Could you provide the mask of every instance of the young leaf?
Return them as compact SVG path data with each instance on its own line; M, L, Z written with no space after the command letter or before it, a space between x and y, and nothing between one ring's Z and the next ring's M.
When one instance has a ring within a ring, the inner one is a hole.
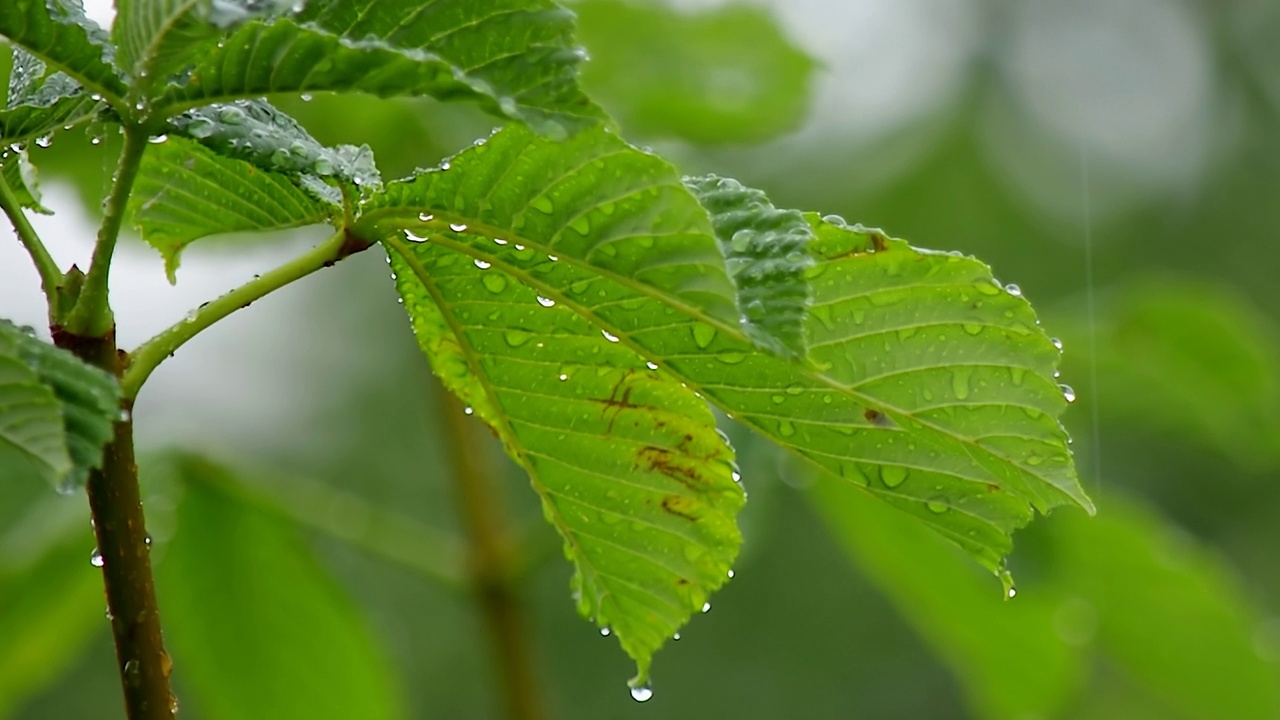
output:
M163 142L148 147L130 198L130 211L144 239L164 256L169 279L173 283L182 250L193 241L216 234L295 227L327 221L339 209L299 186L295 180L283 174L260 170L250 163L221 155L187 138L171 135Z
M17 150L8 149L0 150L0 173L5 183L13 193L22 207L38 213L48 215L53 213L40 203L41 196L34 166L29 162L26 150L21 148Z
M734 456L703 401L575 313L537 295L516 278L429 243L414 242L412 231L391 246L392 268L418 338L437 373L500 437L511 456L525 468L542 500L545 516L564 538L564 552L576 569L572 587L582 615L611 630L639 668L633 686L646 684L652 655L705 603L711 592L723 585L742 540L734 520L745 499L736 479ZM465 232L460 226L440 232Z
M78 0L8 0L0 4L0 34L53 68L66 74L91 92L107 97L120 98L125 95L125 85L113 65L112 51L105 31L87 18Z
M770 10L748 2L721 3L698 11L678 10L665 3L638 3L627 0L588 0L571 5L579 17L579 36L591 51L591 61L584 66L582 82L593 97L599 100L629 134L678 138L705 145L760 142L797 128L804 119L816 63L786 38Z
M183 486L175 533L157 570L157 587L166 622L166 635L177 667L191 689L191 701L213 720L267 717L278 719L353 718L380 720L402 717L391 668L352 600L321 566L291 523L237 486L225 470L197 457L183 456L170 459L170 470Z
M4 464L23 468L14 475L33 474L52 484L60 483L72 470L73 466L67 446L65 426L60 404L55 394L23 359L18 343L23 331L4 321L0 321L0 457L8 458Z
M601 119L601 114L576 85L576 67L582 56L572 44L572 14L545 0L439 0L419 6L388 0L319 0L307 4L296 17L250 22L206 50L186 83L172 88L156 105L169 110L278 92L357 91L383 96L428 95L443 100L466 99L478 101L487 109L549 131L560 131Z
M1091 510L1074 474L1064 432L1055 419L1067 403L1052 376L1059 356L1024 299L994 284L988 268L972 259L918 250L897 239L809 216L815 265L807 271L813 307L805 321L808 358L796 362L758 348L741 326L710 220L668 164L628 146L603 129L585 131L560 144L513 127L451 160L451 170L429 172L398 184L366 203L356 231L369 239L400 235L405 229L509 273L541 295L573 310L773 441L926 522L997 572L1010 547L1010 533L1041 512L1071 501ZM765 212L759 219L761 230L776 216ZM467 232L442 232L451 225L466 225Z
M13 68L8 79L8 92L5 109L0 110L0 144L8 146L24 143L34 138L41 138L64 126L76 123L92 115L100 105L80 86L66 74L58 72L48 74L44 63L24 50L13 48Z
M112 437L114 424L119 416L120 391L116 379L104 372L86 364L71 354L39 340L8 322L0 320L0 362L7 363L11 379L16 379L17 385L10 386L10 403L0 402L6 420L21 436L27 432L37 432L42 439L38 443L48 454L42 463L47 469L42 475L64 489L83 486L91 470L100 467L103 447ZM39 394L29 390L22 392L31 374L56 398L61 429L57 442L48 427L44 401ZM70 458L70 466L64 465L54 446L61 444ZM25 367L26 373L19 372L11 360Z

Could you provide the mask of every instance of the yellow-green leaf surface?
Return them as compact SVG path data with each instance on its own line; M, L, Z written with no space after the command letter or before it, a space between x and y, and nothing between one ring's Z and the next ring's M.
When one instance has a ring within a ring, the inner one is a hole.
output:
M445 248L423 241L411 231L389 243L397 284L419 340L439 376L499 435L510 454L527 470L548 520L563 536L565 554L575 567L573 590L581 614L612 632L637 663L636 687L647 682L650 658L726 580L741 541L734 517L744 502L731 451L703 400L575 312L537 294L513 276ZM457 225L433 232L466 232ZM521 247L513 250L531 255L534 251Z
M1076 479L1064 432L1056 418L1068 404L1053 377L1059 354L1021 295L996 285L987 266L970 258L916 249L877 232L811 216L813 265L806 271L812 304L803 324L808 356L794 361L758 347L739 323L734 286L728 281L710 219L667 164L622 142L605 130L586 131L563 143L550 142L520 128L507 128L480 147L461 153L444 168L395 184L367 203L357 229L373 238L399 236L406 230L506 273L558 305L569 308L758 432L930 525L997 572L1011 546L1010 534L1034 516L1066 502L1092 509Z

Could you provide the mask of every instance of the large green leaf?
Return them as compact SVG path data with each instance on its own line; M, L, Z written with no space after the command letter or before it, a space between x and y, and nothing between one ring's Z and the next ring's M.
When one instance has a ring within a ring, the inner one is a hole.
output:
M416 5L390 0L319 0L307 4L296 16L250 22L215 43L207 43L188 81L176 86L155 103L167 112L207 103L281 92L358 91L384 96L429 95L443 100L474 99L491 111L529 123L548 132L599 120L602 114L577 87L576 70L582 54L573 43L572 14L545 0L442 0Z
M1062 334L1075 348L1087 347L1089 335L1096 333L1100 411L1129 427L1149 427L1182 441L1222 453L1240 466L1262 470L1280 466L1280 340L1275 322L1229 287L1172 278L1150 278L1114 289L1106 298L1096 326L1078 313L1068 318Z
M586 131L563 143L550 142L519 128L507 128L484 145L463 152L444 168L395 184L366 204L356 229L370 238L397 237L406 230L507 273L546 298L581 315L640 355L773 441L922 520L969 551L989 569L1000 572L1012 532L1040 512L1068 502L1092 509L1075 477L1064 431L1055 418L1067 404L1053 376L1059 355L1020 293L995 284L987 267L971 258L918 250L882 234L811 216L813 265L806 271L812 306L803 324L808 356L794 361L759 347L739 323L734 286L727 277L711 220L667 164L622 142L605 130ZM761 231L776 216L761 212Z
M574 565L573 591L582 615L611 630L639 668L633 686L646 684L651 657L726 580L741 541L734 517L745 499L737 483L733 454L702 400L574 312L538 295L515 278L407 233L390 257L398 285L419 341L439 375L501 438L510 454L526 469L543 503L544 514L563 537L565 554Z
M1058 718L1071 706L1087 676L1083 653L1075 646L1063 641L1054 630L1054 620L1064 599L1036 584L1007 602L980 571L952 546L918 523L850 487L828 478L819 478L807 495L855 564L894 602L896 608L932 647L958 677L976 716L993 720L1030 717Z
M810 499L856 564L893 600L902 614L936 650L962 682L976 712L984 718L1060 717L1072 707L1086 716L1105 689L1096 683L1116 680L1089 676L1084 670L1104 660L1120 670L1134 707L1126 717L1218 718L1273 718L1280 712L1280 689L1275 670L1254 650L1262 618L1224 562L1188 539L1152 510L1113 492L1104 496L1102 516L1092 521L1069 515L1055 517L1035 529L1037 554L1025 559L1034 577L1012 601L1004 602L952 551L896 515L835 483L818 482Z
M629 133L651 136L671 136L702 144L759 142L797 128L805 117L816 63L788 40L769 11L756 3L734 2L695 12L674 10L662 2L639 3L632 0L588 0L571 5L579 17L579 35L593 56L583 69L583 83Z
M113 66L112 49L108 42L106 32L86 17L79 0L8 0L0 4L0 34L52 67L64 73L92 92L103 96L122 98L125 92L124 82Z
M178 672L191 690L191 702L202 710L201 716L219 720L265 717L277 719L354 718L381 720L402 717L391 668L351 600L318 563L291 523L234 484L227 472L199 458L184 456L171 459L169 470L183 486L175 531L157 571L157 588L165 619L166 637Z
M4 638L4 652L0 654L0 718L13 717L26 700L45 690L84 652L95 633L105 633L107 626L102 617L103 602L101 574L88 565L87 552L94 543L83 504L71 503L64 497L36 504L0 538L0 638ZM9 467L0 463L0 475Z
M134 77L135 89L145 95L149 87L157 81L163 83L204 55L231 26L271 12L276 3L253 0L116 0L117 13L111 34L118 50L117 62Z
M22 49L3 47L0 52L12 51L12 68L7 80L8 92L4 109L0 110L0 144L11 146L47 136L57 129L80 121L92 115L99 105L82 87L63 72L48 73L45 63Z
M170 281L174 281L181 251L194 240L217 234L287 228L322 222L340 210L299 185L296 177L260 169L249 162L221 155L191 139L174 135L147 148L130 200L130 211L144 239L163 254ZM327 187L316 178L313 187Z

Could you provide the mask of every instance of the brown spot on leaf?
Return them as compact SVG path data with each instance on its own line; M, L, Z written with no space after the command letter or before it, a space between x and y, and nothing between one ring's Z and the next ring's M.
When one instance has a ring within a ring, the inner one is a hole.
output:
M668 495L663 498L662 505L663 510L673 515L683 518L692 522L697 522L698 518L694 513L696 501L682 496L674 495Z
M642 448L636 454L636 465L647 470L658 472L678 482L696 493L707 484L697 460L686 455L679 454L668 449L650 445Z

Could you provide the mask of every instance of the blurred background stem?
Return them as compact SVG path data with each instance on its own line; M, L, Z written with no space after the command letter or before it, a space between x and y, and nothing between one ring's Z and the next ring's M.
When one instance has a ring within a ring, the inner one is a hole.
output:
M468 538L468 555L471 586L491 638L494 657L506 699L506 717L510 720L542 720L548 717L543 700L518 586L521 563L517 559L511 531L491 464L487 462L491 449L480 432L481 425L469 419L461 403L448 389L437 386L440 397L441 424L444 428L449 464Z

